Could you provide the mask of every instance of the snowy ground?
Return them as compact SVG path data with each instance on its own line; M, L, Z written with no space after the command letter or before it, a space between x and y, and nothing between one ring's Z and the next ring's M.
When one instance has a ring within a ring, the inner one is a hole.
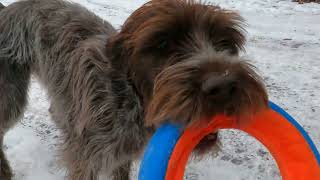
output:
M210 0L224 7L239 11L247 20L248 39L246 56L250 57L259 69L266 81L271 99L286 109L298 120L308 132L320 150L320 36L320 4L314 3L299 5L288 0L247 0L243 1L231 0ZM45 93L36 81L33 81L30 91L30 104L21 123L5 136L5 146L8 157L15 172L15 180L62 180L64 173L63 169L59 169L56 154L58 138L58 132L50 121L47 111L48 103ZM186 180L207 180L211 179L224 180L276 180L280 179L278 170L272 158L264 147L260 145L257 141L243 133L236 131L224 131L222 135L222 151L214 158L210 156L200 162L190 162L186 174ZM118 28L131 12L142 4L145 0L72 0L82 4L95 12L102 17L109 21ZM3 3L7 5L15 0L0 0ZM137 168L134 168L132 179L136 179Z

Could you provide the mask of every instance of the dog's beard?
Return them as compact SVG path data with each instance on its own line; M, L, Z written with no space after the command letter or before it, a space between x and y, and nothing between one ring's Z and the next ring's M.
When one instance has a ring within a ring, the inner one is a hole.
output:
M267 93L260 77L256 74L252 65L247 62L236 57L232 57L226 54L220 53L210 57L210 60L195 59L197 60L186 60L168 67L163 70L156 78L152 98L148 106L146 114L146 121L148 125L153 124L157 126L167 120L177 122L186 125L196 122L206 122L214 115L221 113L230 116L237 116L239 120L251 118L249 117L267 106Z

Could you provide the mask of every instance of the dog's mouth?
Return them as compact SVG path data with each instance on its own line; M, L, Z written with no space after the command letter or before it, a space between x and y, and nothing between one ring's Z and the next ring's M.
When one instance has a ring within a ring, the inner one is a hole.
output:
M154 124L158 125L166 119L185 124L196 121L207 119L217 114L224 114L230 116L247 116L267 107L267 93L260 77L255 72L253 66L244 61L232 59L222 56L217 61L198 61L175 64L167 68L160 73L155 81L154 94L147 110L146 118L147 124Z

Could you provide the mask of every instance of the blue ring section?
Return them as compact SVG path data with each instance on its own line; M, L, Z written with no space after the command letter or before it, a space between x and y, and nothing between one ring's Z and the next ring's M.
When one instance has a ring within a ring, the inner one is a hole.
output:
M300 124L291 116L283 109L274 103L270 101L269 102L269 107L283 116L293 125L294 125L297 129L303 136L305 140L306 140L314 154L317 161L320 166L320 155L315 145L312 140L308 134Z
M140 180L164 180L165 178L167 168L170 157L173 150L181 134L181 127L178 125L167 123L165 123L158 129L151 139L145 151L143 159L141 163L138 178Z

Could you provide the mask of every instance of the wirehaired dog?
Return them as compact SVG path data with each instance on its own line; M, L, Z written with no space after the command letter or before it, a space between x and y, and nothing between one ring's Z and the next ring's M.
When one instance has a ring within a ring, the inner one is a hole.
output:
M67 178L71 180L96 180L100 171L117 180L128 180L131 161L139 157L149 137L160 124L166 121L180 123L186 126L191 123L206 122L207 118L218 113L237 116L243 119L267 106L267 96L264 85L252 66L237 55L243 48L245 40L242 25L242 18L236 13L211 5L189 0L151 0L133 13L118 32L108 23L79 5L61 0L22 0L2 9L0 13L0 134L1 144L4 135L18 120L23 114L27 101L28 87L32 73L46 88L51 104L49 110L53 119L61 130L64 141L61 150L62 158L68 171ZM1 163L0 180L11 180L12 172L1 148L0 157ZM198 146L199 152L215 143L216 138L208 137Z

